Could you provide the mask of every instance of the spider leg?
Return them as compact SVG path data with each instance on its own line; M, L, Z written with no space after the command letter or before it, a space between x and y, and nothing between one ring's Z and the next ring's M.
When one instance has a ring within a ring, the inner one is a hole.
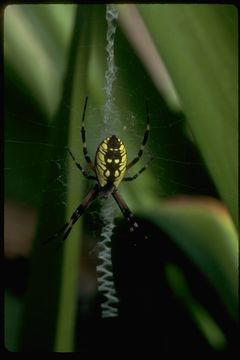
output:
M123 199L118 190L116 188L115 190L112 194L119 207L127 221L129 225L130 232L134 232L136 230L140 227L135 217L131 211L128 207L126 203ZM145 239L149 239L148 238L145 234Z
M96 184L93 189L89 192L82 202L77 208L72 215L69 221L57 232L52 236L45 241L44 243L46 243L58 237L62 234L63 234L62 241L63 242L68 236L73 226L80 217L84 212L86 208L88 208L91 203L95 200L99 193L99 188L97 184Z
M88 153L86 141L85 126L85 115L88 99L87 95L85 101L84 109L82 117L82 123L81 132L83 147L83 152L85 159L92 170L95 172L95 167Z
M148 139L149 135L150 127L149 110L147 100L146 102L146 106L147 120L147 124L146 131L145 131L143 139L141 144L140 149L137 156L127 165L127 170L128 170L134 165L138 162L142 155L143 154L144 148Z
M134 180L143 172L148 168L149 164L153 159L154 158L150 158L150 159L143 168L140 169L135 175L128 177L124 177L122 181L130 181Z
M96 180L97 180L96 176L89 175L76 160L70 149L67 146L67 150L74 162L77 167L87 179Z

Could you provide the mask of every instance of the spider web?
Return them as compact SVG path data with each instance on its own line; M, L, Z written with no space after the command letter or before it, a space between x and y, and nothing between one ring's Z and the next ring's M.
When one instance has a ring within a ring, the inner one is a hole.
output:
M58 168L59 175L55 178L56 190L59 196L59 201L64 205L64 192L68 191L67 184L62 175L67 166L67 157L42 161L41 156L47 148L56 146L46 141L47 135L44 129L52 126L47 124L19 116L16 109L7 109L7 113L5 117L5 137L4 141L5 153L4 173L5 183L5 194L9 193L23 201L25 197L30 204L37 206L42 195L45 191L41 184L44 184L44 171L38 171L47 168L49 163ZM167 132L171 128L173 133L182 122L182 119L177 119L167 124L163 118L159 124L151 124L151 130L149 142L145 148L142 163L146 162L152 155L156 161L154 164L155 174L155 181L161 186L162 183L166 183L179 184L187 193L197 189L190 182L179 182L178 177L169 177L165 168L164 164L173 166L177 165L181 172L187 171L189 166L200 167L201 163L199 159L194 161L188 160L184 156L182 159L178 156L172 157L164 156L155 153L150 149L155 147L157 139L151 138L151 133L156 132ZM141 125L142 130L140 131L138 126L139 122L138 114L128 109L121 109L120 120L122 128L115 131L124 142L127 148L128 158L133 158L138 151L139 146L141 143L145 124ZM87 128L87 137L91 136L91 141L88 146L92 159L94 158L97 146L106 136L111 134L107 128L102 129L103 124L99 121L98 124L94 124L95 113L98 115L103 110L90 105L88 110L86 130ZM79 126L75 130L75 139L72 150L79 163L84 164L84 160L82 152L81 135L81 117L76 111L76 114L79 118ZM32 127L36 131L43 135L41 141L32 141L32 135L27 133L23 134L21 133L12 135L8 128L15 126L16 122L21 122L22 128ZM141 94L141 89L136 88L131 92L126 88L130 97L140 98ZM174 149L176 145L174 142L162 145L163 153L167 153L169 149ZM28 187L37 189L31 192L31 198L28 198L26 190ZM111 127L114 128L115 118L111 118ZM163 189L163 195L168 196L169 193ZM152 107L151 114L157 109ZM36 161L32 159L36 153ZM119 120L116 120L117 125L119 126ZM118 72L121 72L121 68L118 68ZM125 140L125 134L127 134L127 140ZM67 131L64 128L60 131ZM204 186L201 191L204 193ZM156 160L161 160L161 164ZM171 194L174 195L174 189ZM133 139L132 143L129 139ZM31 158L28 154L32 154ZM17 176L17 183L15 180Z
M101 304L102 317L106 318L118 316L118 310L115 305L119 302L117 297L113 279L112 263L111 256L111 241L113 230L115 226L114 222L115 214L114 208L112 205L112 197L101 207L101 216L103 220L103 224L100 235L101 241L100 243L101 247L99 250L98 256L101 261L101 264L97 266L98 282L98 290L103 293L104 298ZM112 133L111 124L111 118L119 119L117 110L114 105L113 91L113 87L116 80L117 67L116 67L114 59L114 44L116 28L116 21L118 17L118 12L114 6L108 4L106 7L107 33L106 39L107 41L106 49L107 53L107 68L105 72L105 82L106 100L104 108L104 124L109 127L109 129Z
M167 107L165 102L157 92L148 92L150 80L146 71L141 71L141 80L125 82L120 80L130 73L135 73L136 62L128 43L124 40L119 26L116 32L115 45L121 40L121 45L119 51L115 51L115 62L117 69L113 92L111 92L111 97L117 96L130 99L129 103L142 104L141 110L136 106L129 108L127 104L119 106L118 99L111 99L112 107L110 116L106 115L108 110L106 104L98 105L89 99L86 117L86 129L89 152L93 160L99 142L106 136L116 133L123 141L126 146L129 160L136 156L146 127L145 102L147 98L150 110L150 122L151 126L150 137L141 160L141 164L136 166L136 171L153 155L154 161L146 172L137 181L140 186L148 176L148 171L155 174L150 178L154 189L161 188L161 196L168 196L180 193L207 193L208 189L206 189L204 184L196 184L185 176L179 177L178 174L189 174L189 167L193 172L202 171L201 159L187 152L192 149L190 145L195 143L186 125L183 113L176 113ZM67 151L64 152L66 156L55 159L43 160L46 149L57 147L54 143L48 143L48 131L53 125L44 121L44 112L39 111L38 106L34 117L29 115L28 109L20 104L25 95L21 93L21 85L8 75L6 79L7 88L5 110L5 162L4 166L5 188L5 199L25 203L37 209L40 203L41 198L48 190L45 186L45 170L50 166L57 168L57 174L50 189L56 193L58 201L62 206L66 206L66 193L70 190L64 176L68 165ZM78 110L71 107L74 116L79 117L79 124L74 130L74 139L71 150L78 161L83 165L84 160L82 152L81 133L81 115ZM132 184L123 185L120 190L127 199L131 199L127 187L132 188ZM115 203L111 201L110 206L112 213L112 223L116 213L121 215ZM98 43L89 47L96 46L105 50L106 43ZM94 210L90 208L87 212L99 220ZM86 183L86 194L92 185L91 183ZM120 56L120 50L124 52L125 61ZM61 132L67 131L67 125L59 130ZM178 140L179 128L183 132ZM65 106L70 109L70 104L66 102ZM161 134L160 140L155 134ZM15 102L18 96L20 101ZM161 138L165 140L161 144ZM79 177L83 176L79 171ZM184 150L178 151L180 147Z

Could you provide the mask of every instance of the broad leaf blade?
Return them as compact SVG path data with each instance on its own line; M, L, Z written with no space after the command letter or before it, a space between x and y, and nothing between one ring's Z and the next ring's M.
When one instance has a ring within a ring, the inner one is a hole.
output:
M156 47L163 58L179 95L182 105L194 137L221 196L226 203L236 224L238 216L238 206L237 141L238 137L237 112L238 106L237 83L237 11L235 7L227 5L196 5L139 5L139 10L145 22Z
M153 221L170 235L177 245L183 249L192 261L196 264L218 293L231 316L236 319L238 303L237 289L238 275L238 248L237 235L234 226L228 213L221 203L210 198L184 197L174 200L165 200L158 206L154 212L149 211L149 215Z

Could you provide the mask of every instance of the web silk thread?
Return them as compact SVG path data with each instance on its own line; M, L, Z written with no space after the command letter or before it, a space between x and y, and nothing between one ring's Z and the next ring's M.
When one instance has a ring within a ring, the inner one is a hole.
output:
M118 310L117 305L119 301L116 294L113 278L111 254L111 239L115 225L114 224L114 208L112 198L110 198L102 204L101 216L103 220L103 225L101 233L101 238L99 252L98 256L101 263L97 266L98 284L98 289L102 294L104 296L101 304L102 318L114 317L118 315ZM118 12L114 6L108 4L106 7L106 18L108 26L107 29L107 43L106 47L107 57L107 69L105 73L105 82L106 102L104 108L104 123L106 128L111 132L111 119L113 116L113 111L114 99L112 95L113 93L113 86L116 76L117 69L114 63L114 37L116 30L116 25L115 21L118 16Z

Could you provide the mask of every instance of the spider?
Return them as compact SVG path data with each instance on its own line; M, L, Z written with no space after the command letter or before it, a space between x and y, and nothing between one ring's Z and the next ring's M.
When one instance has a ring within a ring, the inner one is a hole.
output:
M149 120L149 111L147 102L146 101L147 124L146 130L138 153L136 157L131 162L127 163L127 155L125 147L121 140L114 135L112 135L103 140L98 147L95 157L95 163L93 163L88 153L85 132L85 115L88 101L88 97L86 97L83 111L81 133L83 148L83 152L85 159L94 175L89 175L76 160L72 152L67 148L69 154L77 167L82 173L84 177L90 180L96 180L97 182L74 212L68 222L57 232L47 240L55 238L63 234L62 241L66 240L73 226L93 201L98 197L108 198L111 194L113 196L129 225L130 232L132 232L139 227L138 223L117 189L122 181L131 181L136 179L148 166L152 158L148 161L146 165L139 170L135 175L129 177L125 175L126 171L133 167L140 159L143 153L145 145L148 139L150 127Z

